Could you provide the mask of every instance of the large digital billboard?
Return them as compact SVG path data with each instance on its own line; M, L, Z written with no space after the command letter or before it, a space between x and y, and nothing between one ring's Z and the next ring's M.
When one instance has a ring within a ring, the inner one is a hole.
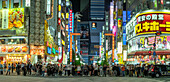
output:
M27 33L26 27L25 29L24 26L24 8L15 8L13 9L2 9L2 12L0 12L1 14L0 15L3 17L1 18L0 19L2 22L2 26L1 24L0 30L4 30L2 31L7 30L11 30L6 32L10 32L15 31L14 33L17 35L22 35ZM6 34L1 34L4 35L8 35Z

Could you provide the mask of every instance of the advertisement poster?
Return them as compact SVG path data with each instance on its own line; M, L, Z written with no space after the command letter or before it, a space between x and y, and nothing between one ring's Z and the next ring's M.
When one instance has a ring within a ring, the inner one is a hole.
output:
M155 41L155 36L147 37L148 36L144 37L139 37L129 41L128 45L129 49L128 53L130 53L132 51L143 51L147 50L154 49L154 45L153 45ZM157 36L156 39L156 50L170 50L170 36Z
M2 12L2 27L0 27L0 30L15 30L17 35L26 34L26 29L24 27L24 8L16 8L12 9L3 9Z
M12 46L7 45L4 45L0 46L0 53L5 54L28 54L28 46L24 45L10 45Z

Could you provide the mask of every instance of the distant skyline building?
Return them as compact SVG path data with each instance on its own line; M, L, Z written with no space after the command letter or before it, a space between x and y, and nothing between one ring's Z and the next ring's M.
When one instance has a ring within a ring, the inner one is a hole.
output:
M104 20L105 16L105 0L90 0L90 20Z

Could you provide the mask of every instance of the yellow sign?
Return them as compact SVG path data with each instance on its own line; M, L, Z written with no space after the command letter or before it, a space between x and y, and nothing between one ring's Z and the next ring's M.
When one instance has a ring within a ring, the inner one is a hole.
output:
M170 22L166 22L166 24L159 24L159 22L154 21L150 23L149 22L141 23L137 24L135 27L135 34L136 32L139 36L138 32L139 33L145 30L146 31L148 32L150 29L151 32L154 31L160 30L160 28L165 28L166 27L165 31L166 29L166 31L170 31ZM142 28L142 26L143 26L143 27Z
M62 44L65 45L65 41L63 40L62 39Z
M69 18L69 13L66 13L66 18Z
M135 27L135 31L136 35L149 34L156 33L157 31L161 31L161 32L166 34L170 34L170 18L169 20L170 16L170 12L161 12L157 11L159 12L151 12L138 14L136 17L137 19L136 23L137 21L137 25Z
M61 11L61 5L58 5L58 11Z

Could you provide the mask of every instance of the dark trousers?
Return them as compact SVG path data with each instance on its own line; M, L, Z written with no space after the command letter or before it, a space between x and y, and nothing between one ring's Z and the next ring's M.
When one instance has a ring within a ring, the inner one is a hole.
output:
M95 70L94 73L95 76L99 75L98 74L98 70Z
M8 75L8 72L10 76L10 71L7 71L6 75Z
M14 70L12 66L12 72L13 74L13 70Z
M17 75L20 75L20 69L17 69Z
M121 71L117 70L117 76L120 76L120 72Z
M31 69L29 69L29 73L31 76L32 72Z
M139 77L140 72L138 70L137 73L137 77Z
M70 70L68 70L68 76L70 76Z
M73 69L72 71L72 75L74 76L75 75L75 71Z
M1 71L1 75L3 75L3 71Z
M146 70L144 70L144 76L148 76L148 71Z
M26 76L26 70L22 71L24 72L23 75Z
M106 77L106 70L102 71L104 72L104 76Z
M59 71L59 75L62 76L62 71Z

